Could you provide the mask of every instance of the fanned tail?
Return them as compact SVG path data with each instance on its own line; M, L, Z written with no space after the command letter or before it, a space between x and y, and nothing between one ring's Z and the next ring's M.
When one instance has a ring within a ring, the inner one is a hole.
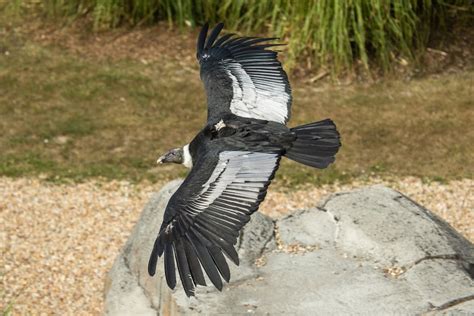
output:
M339 132L337 131L336 126L331 119L324 120L292 128L291 131L296 134L296 139L293 143L291 148L288 149L285 156L300 163L313 167L322 169L326 167L335 160L335 156L341 145Z

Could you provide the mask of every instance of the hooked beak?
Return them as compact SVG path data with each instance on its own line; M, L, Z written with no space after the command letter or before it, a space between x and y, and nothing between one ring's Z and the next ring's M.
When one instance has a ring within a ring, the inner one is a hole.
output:
M157 159L157 163L159 164L168 163L182 163L183 161L183 152L182 148L176 148L169 151Z
M166 155L162 155L164 156L160 156L157 160L158 165L159 164L163 164L163 162L165 159Z

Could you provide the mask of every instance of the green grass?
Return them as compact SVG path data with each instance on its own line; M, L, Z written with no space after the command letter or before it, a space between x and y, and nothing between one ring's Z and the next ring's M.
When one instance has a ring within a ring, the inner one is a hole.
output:
M334 74L338 74L351 71L354 66L367 70L371 67L376 70L389 71L402 59L410 61L412 66L419 65L419 57L426 47L432 35L438 35L452 31L446 26L452 22L472 19L474 11L470 0L456 0L452 1L436 0L310 0L248 0L244 1L226 0L86 0L39 0L41 10L49 18L65 18L90 17L92 27L97 30L116 27L120 25L140 25L164 20L182 27L201 25L208 20L212 23L225 21L227 29L248 34L263 32L285 39L288 43L288 63L289 69L296 64L329 70ZM15 0L11 6L19 12L22 5L32 4L32 0Z
M164 151L187 143L204 124L206 115L205 97L196 67L185 67L177 62L163 57L160 61L147 64L132 59L100 60L82 57L54 47L44 47L24 38L16 39L6 36L0 40L0 88L0 176L42 176L55 181L71 180L78 181L92 177L104 177L110 179L149 180L158 181L186 175L186 170L180 166L172 165L157 166L154 161ZM276 180L287 187L304 184L317 184L351 180L355 177L378 175L416 176L441 181L474 176L474 159L471 148L474 141L473 118L474 95L473 71L409 82L391 81L368 87L360 86L322 88L293 81L294 95L292 126L331 117L337 124L341 133L343 146L334 165L323 172L284 160Z
M14 304L10 303L2 310L2 316L8 316L12 315L13 305Z

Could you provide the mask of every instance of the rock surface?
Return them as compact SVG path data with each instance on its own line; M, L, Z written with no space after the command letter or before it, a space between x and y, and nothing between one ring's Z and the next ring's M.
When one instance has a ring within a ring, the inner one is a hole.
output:
M237 245L242 262L238 268L230 263L232 277L221 293L211 287L198 287L196 298L187 299L179 284L174 292L167 288L161 260L155 277L150 278L147 273L147 261L169 197L179 185L181 181L173 181L154 196L145 208L140 219L106 279L106 294L105 312L109 315L149 315L254 313L261 314L371 314L474 313L474 246L443 221L402 194L382 186L375 186L333 195L312 209L300 211L274 222L257 212L245 227Z

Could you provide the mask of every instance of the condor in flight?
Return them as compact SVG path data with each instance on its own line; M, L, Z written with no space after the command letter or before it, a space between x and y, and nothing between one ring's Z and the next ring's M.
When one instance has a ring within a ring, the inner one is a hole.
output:
M335 160L335 155L341 145L338 132L334 123L329 119L292 128L285 126L289 119L292 96L287 76L277 58L277 52L270 50L275 44L267 43L274 38L238 37L230 33L217 38L223 27L221 22L208 34L208 24L204 25L197 42L197 56L200 66L200 75L206 90L208 107L207 124L190 143L181 148L173 149L158 159L160 163L181 163L191 169L187 177L169 201L149 260L148 271L151 276L155 274L158 257L164 256L164 267L168 286L174 290L176 283L176 266L187 297L193 296L197 285L206 285L204 271L215 287L221 291L223 285L222 279L229 283L230 273L226 258L239 265L239 258L234 246L241 230L264 199L269 185L278 167L282 156L315 168L325 168Z

